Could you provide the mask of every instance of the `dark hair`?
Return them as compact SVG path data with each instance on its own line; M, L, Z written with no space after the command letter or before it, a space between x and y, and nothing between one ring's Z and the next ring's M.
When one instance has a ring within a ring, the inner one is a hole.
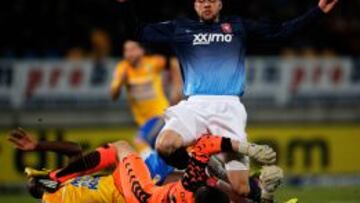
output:
M37 179L33 178L31 178L27 183L27 189L31 196L37 199L42 199L42 197L45 191L43 187L38 183Z
M229 203L230 201L230 200L227 194L224 192L214 187L206 186L202 186L204 187L201 187L197 190L196 191L194 195L195 197L195 203Z
M139 47L143 48L144 50L145 46L142 42L141 42L137 40L133 39L126 39L123 44L127 43L128 42L133 42L139 45Z

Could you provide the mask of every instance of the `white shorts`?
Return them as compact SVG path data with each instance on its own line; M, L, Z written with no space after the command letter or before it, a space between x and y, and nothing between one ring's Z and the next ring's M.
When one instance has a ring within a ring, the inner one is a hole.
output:
M208 133L229 138L240 141L247 141L247 136L245 130L247 118L247 114L243 104L240 102L240 98L236 96L192 96L186 100L181 101L180 103L167 109L165 113L165 125L162 131L167 130L173 130L182 136L185 146L191 145L193 143L202 135ZM226 156L234 158L226 158L225 165L227 170L249 170L249 158L245 156L235 156Z

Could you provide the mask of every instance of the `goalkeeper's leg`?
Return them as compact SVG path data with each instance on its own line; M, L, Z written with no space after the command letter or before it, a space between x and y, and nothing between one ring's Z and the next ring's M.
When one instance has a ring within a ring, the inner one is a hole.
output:
M95 173L95 172L100 171L109 167L117 163L117 155L115 146L112 144L108 144L98 148L94 151L89 153L84 156L78 158L70 163L65 167L61 169L50 172L49 175L50 179L54 180L61 183L78 176Z
M117 154L115 146L111 144L109 144L102 147L97 148L95 151L91 152L84 156L74 160L65 167L61 169L53 171L47 171L43 170L41 171L30 168L26 168L25 173L27 174L28 178L32 178L48 192L52 193L56 191L62 183L68 180L79 176L93 173L99 171L117 163Z
M274 200L274 193L280 184L283 177L283 173L281 168L276 166L264 166L261 171L260 177L253 176L249 177L250 192L247 198L255 202L266 203L272 203ZM225 186L228 182L225 169L222 162L213 155L209 163L208 170L210 176L215 176L219 181L220 185ZM231 187L228 185L229 189Z

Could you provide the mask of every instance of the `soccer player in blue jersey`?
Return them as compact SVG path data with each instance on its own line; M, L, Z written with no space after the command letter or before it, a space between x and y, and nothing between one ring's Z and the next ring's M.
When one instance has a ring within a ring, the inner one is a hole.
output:
M276 25L256 22L238 17L220 15L223 5L222 0L194 0L194 7L199 19L193 19L182 17L174 20L137 27L136 37L139 41L153 43L167 43L172 46L180 62L183 80L183 92L187 99L172 107L168 108L165 114L166 123L156 142L156 148L169 163L179 168L186 166L187 154L185 147L189 145L204 134L209 133L223 136L241 141L247 141L245 129L247 118L247 114L240 98L244 94L245 84L245 55L248 42L262 43L286 38L322 16L330 12L337 5L337 0L319 0L318 5L304 14L294 19ZM247 156L227 156L225 158L228 177L236 194L243 196L247 196L251 193L249 179L249 160ZM137 23L128 23L133 26ZM125 0L117 0L123 2Z

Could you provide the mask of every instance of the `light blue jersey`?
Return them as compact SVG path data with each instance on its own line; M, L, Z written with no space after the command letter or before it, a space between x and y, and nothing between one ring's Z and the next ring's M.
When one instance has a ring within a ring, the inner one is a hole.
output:
M244 35L237 26L228 28L231 29L231 33L223 33L221 23L209 26L210 32L204 32L203 26L196 26L190 30L193 32L192 36L186 45L175 46L174 48L181 64L184 84L184 93L186 96L197 95L242 95L245 87L245 76L244 57L245 51L241 39ZM223 24L223 26L232 26L229 24ZM189 29L185 29L181 31L189 31Z
M181 18L174 21L162 23L163 27L167 26L172 29L173 37L170 42L179 60L184 84L183 91L185 96L198 95L242 95L245 87L245 70L244 66L245 44L244 45L245 31L241 23L238 18L225 19L218 23L208 24L186 18ZM150 34L152 25L144 30Z
M184 85L184 93L186 96L199 95L232 95L239 96L243 95L245 88L245 59L246 45L250 39L251 42L262 43L265 41L272 41L286 38L309 23L313 22L317 17L323 14L319 7L316 7L305 14L299 17L283 23L275 24L260 23L248 20L245 20L240 17L222 17L217 23L206 23L186 18L179 18L175 20L162 23L150 24L140 29L139 37L140 41L154 43L167 43L171 45L175 51L180 63Z

